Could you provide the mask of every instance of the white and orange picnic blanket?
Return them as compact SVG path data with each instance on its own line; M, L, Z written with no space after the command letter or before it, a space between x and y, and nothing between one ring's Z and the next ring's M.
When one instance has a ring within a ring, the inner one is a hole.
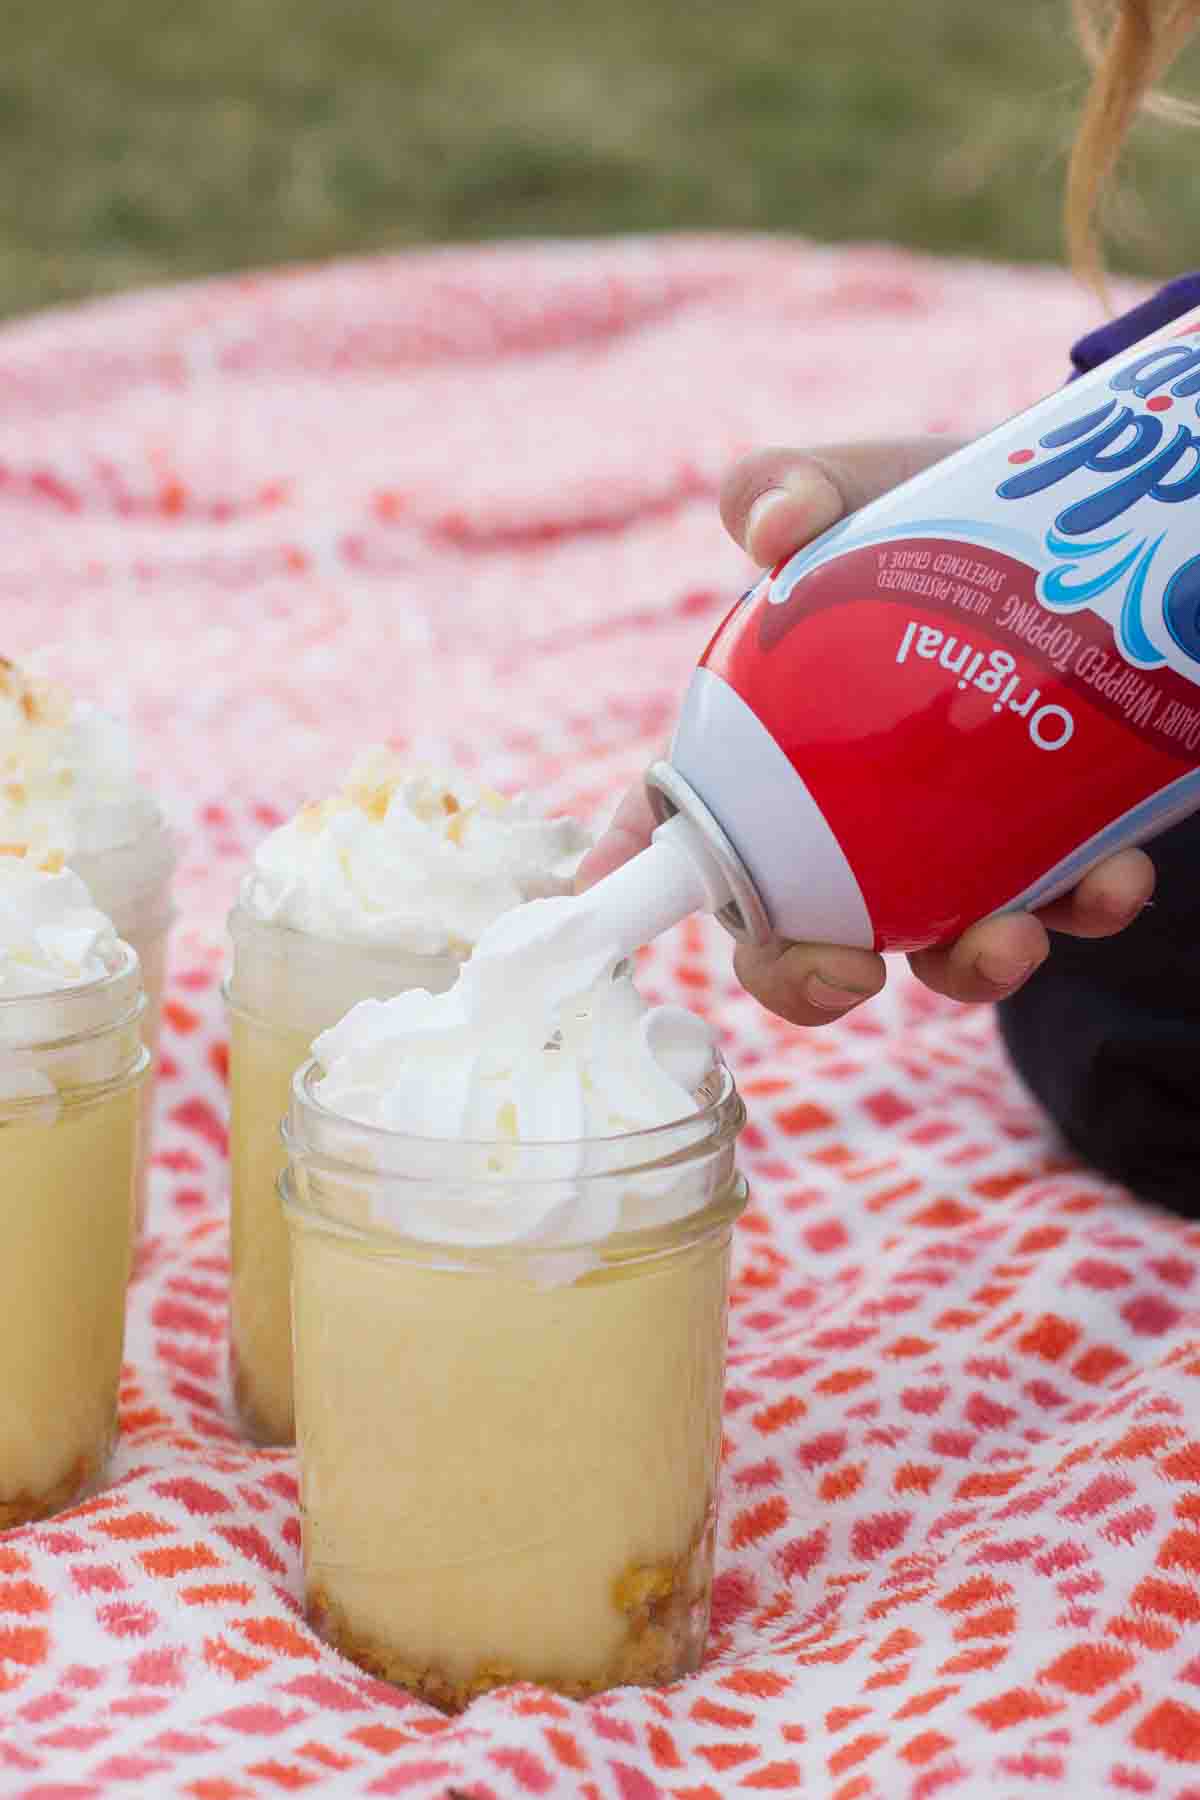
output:
M225 1032L219 991L224 911L258 835L335 780L360 746L384 737L593 816L616 796L664 736L687 672L746 573L715 516L717 478L735 454L756 444L983 428L1052 386L1095 307L1063 276L765 239L690 239L458 249L216 282L40 316L0 332L0 646L130 715L186 845L159 1095L150 1226L131 1296L120 1448L107 1491L57 1520L0 1537L0 1794L54 1800L128 1794L238 1800L303 1792L442 1800L706 1800L787 1794L857 1800L1053 1794L1200 1797L1200 1228L1149 1211L1066 1156L1003 1062L989 1015L936 1001L899 970L883 999L824 1033L801 1033L765 1015L736 988L721 930L693 921L645 954L643 985L714 1017L751 1109L742 1155L754 1194L737 1242L714 1632L703 1672L666 1692L623 1691L584 1705L518 1687L449 1720L356 1670L311 1634L301 1615L295 1459L240 1442L232 1424L224 1358L226 1277Z

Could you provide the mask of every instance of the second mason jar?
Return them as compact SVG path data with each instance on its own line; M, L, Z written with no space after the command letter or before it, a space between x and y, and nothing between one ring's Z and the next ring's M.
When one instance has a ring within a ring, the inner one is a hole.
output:
M234 963L227 991L230 1013L232 1279L230 1337L235 1403L245 1430L263 1444L291 1442L293 1427L288 1241L275 1186L284 1161L278 1131L288 1106L290 1077L308 1056L312 1041L364 998L387 999L415 987L438 994L451 986L482 931L501 913L528 897L564 893L588 839L574 820L544 817L524 798L510 800L457 772L410 765L388 746L373 746L358 757L340 787L321 803L310 803L259 845L230 921Z
M231 1221L230 1350L234 1401L244 1430L265 1445L291 1442L294 1435L289 1245L276 1184L286 1161L279 1130L289 1106L291 1077L308 1056L312 1041L362 999L389 997L415 986L439 993L453 984L460 964L454 955L423 956L388 946L346 943L261 920L239 905L228 920L233 954L226 994L230 1023L230 1101Z

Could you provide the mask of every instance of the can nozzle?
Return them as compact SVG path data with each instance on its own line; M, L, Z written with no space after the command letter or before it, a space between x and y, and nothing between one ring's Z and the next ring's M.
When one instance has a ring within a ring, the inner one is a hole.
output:
M698 910L714 913L736 936L762 942L771 937L769 922L751 881L721 827L669 764L659 763L647 775L652 801L661 819L649 846L588 891L589 911L603 923L605 933L627 955Z
M690 784L669 761L662 760L651 765L646 776L647 793L656 817L664 823L655 834L656 839L666 824L681 816L692 830L687 842L698 847L692 854L701 855L726 894L724 899L714 910L720 922L738 939L764 945L776 935L754 880L721 823Z

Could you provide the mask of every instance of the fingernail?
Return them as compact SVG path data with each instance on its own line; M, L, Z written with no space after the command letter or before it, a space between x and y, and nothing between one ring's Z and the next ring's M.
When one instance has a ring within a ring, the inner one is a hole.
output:
M790 497L786 489L775 487L766 490L753 502L747 515L746 530L746 544L748 548L752 546L760 527L769 514L781 503Z
M844 987L829 982L814 974L807 981L805 991L809 1002L822 1010L841 1011L859 1003L869 997L865 991Z
M975 964L976 971L989 985L1002 992L1016 987L1028 977L1037 965L1037 959L1017 961L984 953L977 958Z
M755 500L748 511L745 540L747 549L753 553L757 536L768 518L778 508L786 504L794 514L804 515L794 525L798 537L810 538L834 523L841 514L836 495L819 479L800 477L794 485L769 487Z

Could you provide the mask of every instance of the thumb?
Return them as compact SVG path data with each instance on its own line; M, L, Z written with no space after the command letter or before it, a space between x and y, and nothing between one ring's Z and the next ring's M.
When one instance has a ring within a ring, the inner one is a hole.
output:
M627 791L607 828L581 862L575 878L575 892L580 893L622 865L648 845L656 823L644 782L638 781Z
M720 506L725 527L759 565L768 568L858 508L951 452L958 444L947 439L928 437L920 439L830 446L807 451L773 448L754 453L733 466L722 484Z

